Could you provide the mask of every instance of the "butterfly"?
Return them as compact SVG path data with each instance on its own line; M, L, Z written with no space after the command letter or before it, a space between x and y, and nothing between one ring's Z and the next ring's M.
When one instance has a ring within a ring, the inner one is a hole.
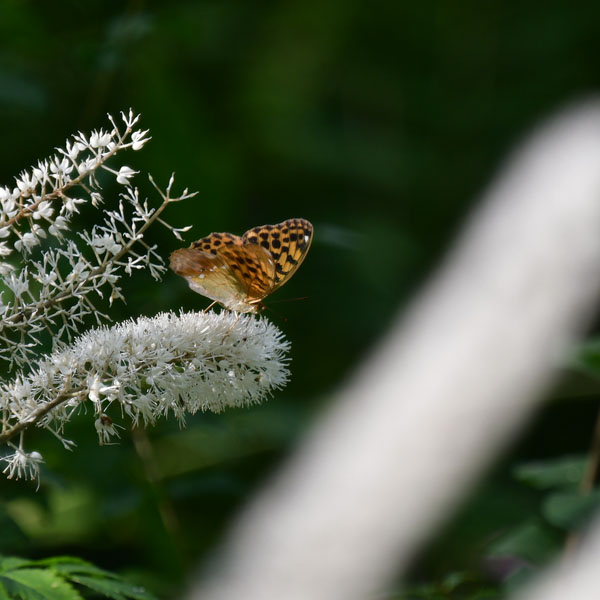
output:
M170 268L177 274L185 278L192 290L211 299L225 308L242 313L256 313L264 308L262 300L284 284L296 271L306 256L312 240L313 230L311 223L304 219L289 219L276 225L264 225L248 230L241 237L228 233L213 233L192 243L190 247L174 251L170 257Z

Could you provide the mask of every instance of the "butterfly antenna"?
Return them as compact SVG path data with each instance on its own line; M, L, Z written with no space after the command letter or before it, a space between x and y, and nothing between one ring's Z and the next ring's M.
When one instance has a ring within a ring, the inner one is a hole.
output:
M309 296L305 296L303 297L299 297L282 299L271 301L270 304L278 303L282 303L289 302L305 300L309 299Z
M283 320L283 321L287 323L289 319L282 314L275 310L270 306L263 304L264 309L269 311L271 312Z

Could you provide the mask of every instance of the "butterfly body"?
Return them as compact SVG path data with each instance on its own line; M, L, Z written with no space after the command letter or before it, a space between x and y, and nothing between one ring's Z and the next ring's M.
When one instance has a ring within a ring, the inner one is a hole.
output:
M178 249L170 255L170 266L173 271L187 280L191 289L211 299L226 308L240 313L259 312L263 307L262 300L286 282L302 263L311 244L313 232L312 224L303 219L289 219L277 225L265 225L248 230L242 237L227 233L213 233L191 244L189 248Z

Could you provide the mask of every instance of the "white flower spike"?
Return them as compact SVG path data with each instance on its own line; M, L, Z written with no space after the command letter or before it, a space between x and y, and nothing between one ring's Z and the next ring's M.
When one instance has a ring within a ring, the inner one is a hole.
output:
M202 411L220 412L227 408L248 406L259 403L287 383L289 378L288 359L289 344L278 329L266 319L232 313L165 313L87 332L70 345L39 361L29 374L0 385L0 408L5 414L5 433L0 435L0 442L15 428L22 432L24 422L49 429L67 445L63 432L75 409L90 401L97 416L94 424L101 444L109 444L123 427L116 419L123 420L124 414L132 425L148 425L172 414L183 423L187 413ZM22 453L6 473L27 473Z

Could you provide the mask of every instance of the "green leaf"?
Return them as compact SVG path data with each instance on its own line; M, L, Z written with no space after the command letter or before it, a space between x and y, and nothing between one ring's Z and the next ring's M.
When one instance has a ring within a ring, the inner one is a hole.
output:
M590 494L584 495L575 491L571 492L567 492L555 493L546 498L542 505L542 513L549 522L554 525L569 530L576 529L587 521L600 504L600 490L596 490Z
M122 580L112 579L102 579L100 578L75 575L72 580L77 583L114 600L125 600L129 599L138 600L156 600L156 597L151 594L142 587L130 584Z
M581 344L572 360L573 364L579 367L583 370L596 375L600 375L600 340L590 340Z
M11 600L6 589L2 583L0 583L0 600Z
M46 565L69 578L73 582L88 588L114 600L132 599L137 600L154 600L155 597L140 586L129 583L113 573L99 568L88 562L75 557L62 556L36 561L37 565Z
M17 557L8 557L0 556L0 576L4 571L9 571L20 568L24 566L29 566L31 563L31 561Z
M512 597L522 590L526 584L536 577L536 573L535 569L523 568L517 570L506 578L503 583L503 591L502 598Z
M586 458L577 456L572 457L566 457L555 460L533 462L517 466L514 470L514 476L519 480L537 489L543 490L560 487L576 489L582 479L586 464Z
M66 556L60 556L34 561L32 564L43 567L50 567L54 570L69 577L75 574L82 574L104 578L111 578L120 579L117 575L102 569L88 562L76 557Z
M473 573L465 571L456 571L446 574L442 581L441 586L445 591L449 592L453 591L460 586L467 583L472 583L477 580Z
M30 561L15 557L0 557L0 600L19 597L25 600L81 600L81 596L67 580L84 587L113 600L156 600L154 596L142 587L128 582L114 574L76 557L60 556L34 561ZM2 585L2 580L6 583L8 593Z
M20 527L12 516L7 513L5 508L0 509L0 530L2 534L0 537L0 551L18 546L24 546L27 542L27 538Z
M537 519L533 519L508 532L492 544L488 552L489 556L512 556L527 560L537 565L545 564L553 558L561 548L562 540L550 526Z
M20 597L24 600L82 600L82 596L74 589L72 585L65 581L60 576L48 569L40 569L21 568L3 573L0 579L0 583L5 583L10 590L12 597Z

